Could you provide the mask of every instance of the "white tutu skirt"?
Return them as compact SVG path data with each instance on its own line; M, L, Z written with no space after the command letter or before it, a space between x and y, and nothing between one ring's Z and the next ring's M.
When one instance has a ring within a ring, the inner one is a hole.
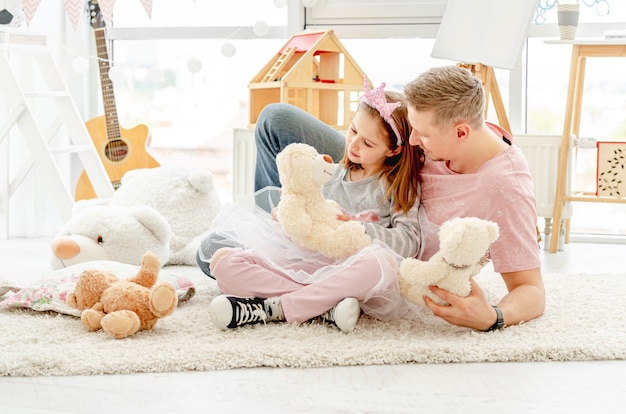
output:
M373 256L379 267L370 269L380 275L380 282L369 290L362 301L362 308L365 313L383 320L397 319L407 312L408 307L400 295L397 280L398 267L403 258L383 243L376 240L369 246L348 257L336 259L329 258L317 252L302 249L294 244L284 232L278 222L273 219L269 211L278 204L280 188L268 187L255 193L254 199L234 204L225 205L214 219L210 228L198 252L198 257L204 262L209 263L214 252L221 247L241 247L254 252L258 256L270 267L303 285L311 284L328 277L338 274L366 255L371 260Z

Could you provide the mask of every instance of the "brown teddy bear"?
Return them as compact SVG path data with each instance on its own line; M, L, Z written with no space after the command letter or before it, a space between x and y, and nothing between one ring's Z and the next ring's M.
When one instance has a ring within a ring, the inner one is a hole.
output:
M150 251L143 255L141 266L136 276L121 281L113 274L97 270L85 270L79 277L73 293L69 293L66 301L68 305L82 311L81 322L88 331L95 331L102 329L115 338L120 339L134 334L140 330L153 329L159 318L170 315L176 309L178 298L174 287L169 283L157 280L160 269L160 262L158 256Z

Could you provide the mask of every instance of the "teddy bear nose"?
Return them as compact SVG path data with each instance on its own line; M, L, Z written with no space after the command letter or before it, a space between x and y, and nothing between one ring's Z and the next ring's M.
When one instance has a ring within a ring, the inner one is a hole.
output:
M76 256L80 253L80 247L75 241L70 238L66 237L61 237L51 242L51 248L53 253L57 258L62 259L68 259L72 258Z
M323 159L328 163L333 163L333 162L332 158L328 155L327 154L323 154Z

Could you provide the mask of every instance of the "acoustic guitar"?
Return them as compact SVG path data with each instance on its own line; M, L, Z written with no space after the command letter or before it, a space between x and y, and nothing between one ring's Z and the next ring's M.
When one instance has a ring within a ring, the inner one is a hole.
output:
M105 114L87 121L86 126L101 160L114 188L119 188L122 176L130 170L141 168L153 168L161 165L148 153L149 133L146 125L140 124L129 130L120 128L115 101L113 84L109 76L110 67L105 36L105 25L97 1L89 1L91 25L94 29L98 58L98 63ZM75 190L75 201L96 198L97 196L85 171L82 171L78 179Z

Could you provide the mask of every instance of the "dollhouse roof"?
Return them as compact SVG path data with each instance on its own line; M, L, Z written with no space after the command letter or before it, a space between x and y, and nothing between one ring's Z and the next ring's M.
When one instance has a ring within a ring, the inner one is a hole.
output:
M314 57L324 54L342 54L344 58L341 83L355 84L362 84L364 73L331 29L323 31L307 31L293 35L252 80L251 83L296 80L300 82L307 80L313 82L316 75L323 78L324 68L319 68L320 62ZM280 76L268 78L268 74L273 69L281 65ZM339 81L339 79L328 79L328 81ZM312 73L317 71L322 73Z

